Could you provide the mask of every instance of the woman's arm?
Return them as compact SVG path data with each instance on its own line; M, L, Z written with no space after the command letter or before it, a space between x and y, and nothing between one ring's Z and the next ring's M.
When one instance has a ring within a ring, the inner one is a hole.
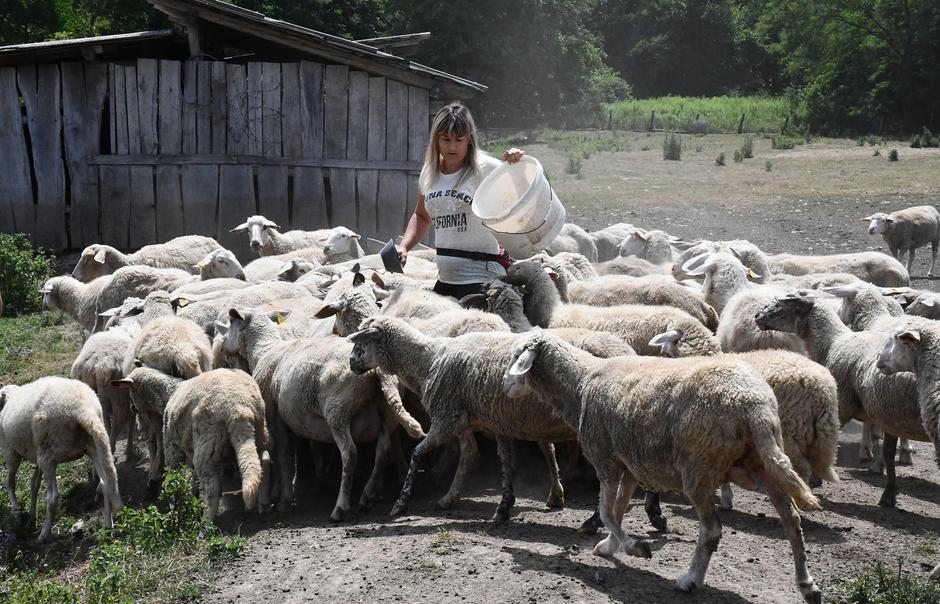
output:
M427 211L425 206L424 195L419 195L418 203L405 231L400 244L396 246L402 265L406 263L407 252L423 239L427 234L431 226L431 218Z

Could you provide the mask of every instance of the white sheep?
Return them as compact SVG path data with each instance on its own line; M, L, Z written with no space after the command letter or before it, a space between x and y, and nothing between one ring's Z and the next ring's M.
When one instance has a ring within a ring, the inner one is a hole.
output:
M907 314L936 320L940 318L940 294L930 292L918 294L907 306L905 310Z
M581 227L572 223L566 223L562 227L559 233L552 242L545 250L549 255L555 255L562 252L575 252L583 255L591 262L598 262L598 256L597 246L593 238Z
M908 374L885 376L875 367L884 346L890 336L887 331L872 331L852 332L839 318L836 311L808 297L794 295L781 297L759 312L756 320L758 327L795 333L805 341L811 359L827 367L836 380L839 392L839 422L843 425L852 419L871 422L883 430L885 439L882 454L888 478L886 487L879 502L882 507L895 507L898 490L895 473L895 445L898 437L936 443L925 430L919 405L915 380Z
M664 274L663 268L646 260L632 256L619 256L611 260L597 264L594 268L599 275L625 275L639 277L653 275L660 275Z
M620 256L634 256L648 261L657 265L671 265L682 251L675 246L685 247L689 245L661 230L652 230L636 229L621 242L620 251Z
M198 235L185 235L164 243L145 246L133 253L125 255L114 247L102 244L94 244L84 249L78 262L72 273L73 277L83 282L89 282L101 276L115 272L119 268L131 265L144 265L156 268L177 268L192 274L199 272L196 264L209 253L223 246L211 238Z
M0 451L7 464L6 487L12 511L21 512L15 491L17 473L22 459L36 463L31 483L31 497L30 518L36 517L36 500L41 480L46 478L46 515L38 540L41 544L51 538L54 519L60 500L56 471L57 466L87 454L102 485L104 505L102 522L107 529L112 527L113 517L122 507L118 486L117 474L102 417L101 407L92 389L80 381L56 377L44 377L23 386L8 385L0 389Z
M207 281L213 279L234 279L245 281L246 277L242 266L233 252L224 248L220 248L209 253L198 262L196 266L199 270L199 281Z
M587 234L592 238L595 244L597 251L597 258L596 262L606 262L618 257L619 253L620 245L637 227L628 223L618 223Z
M47 280L39 290L43 295L42 306L44 310L57 309L72 317L83 329L89 333L93 332L98 321L98 294L109 284L113 277L109 274L98 278L88 283L84 283L68 275L53 277Z
M806 602L821 603L821 593L808 571L799 515L795 506L817 510L820 504L794 470L784 451L774 392L752 367L733 357L666 359L635 357L597 359L549 335L539 334L518 342L506 367L503 388L512 398L538 391L577 433L583 452L596 470L601 486L599 513L610 534L593 548L596 555L611 556L620 551L637 557L652 557L648 543L630 538L620 526L637 484L655 491L685 493L700 520L698 538L689 571L675 581L683 592L704 586L707 567L721 537L721 525L711 501L716 488L729 479L749 487L762 483L779 515L793 552L797 585Z
M135 337L133 342L126 352L123 365L125 376L133 370L135 360L141 361L145 366L150 367L179 378L188 379L211 369L211 344L206 334L199 325L187 319L174 316L163 316L148 322Z
M818 256L808 256L788 254L767 255L765 260L770 272L776 274L783 273L791 275L806 275L814 273L849 273L878 286L891 287L906 286L910 284L909 273L899 261L884 253L871 251Z
M99 317L94 327L95 331L103 330L107 321L101 319L100 312L120 306L127 297L146 297L149 293L160 290L170 291L189 280L188 276L175 269L158 269L141 265L123 267L116 270L112 275L112 279L102 287L97 296L96 305Z
M326 259L320 248L307 247L277 255L263 256L250 262L244 266L244 273L249 281L260 282L275 279L291 260L305 260L314 264L319 271L321 265Z
M933 276L940 244L940 214L934 206L916 206L890 213L878 212L862 219L869 222L868 234L881 234L894 258L899 258L904 252L908 252L907 271L911 273L916 248L931 244L932 256L930 267L927 274L928 279Z
M262 257L278 255L305 248L315 248L322 250L336 229L321 229L313 231L294 230L283 233L280 232L281 227L274 222L260 215L253 215L244 222L229 231L234 233L248 231L250 247Z
M326 258L326 262L334 264L364 257L365 253L360 244L360 235L345 227L339 226L332 229L323 248L323 253Z

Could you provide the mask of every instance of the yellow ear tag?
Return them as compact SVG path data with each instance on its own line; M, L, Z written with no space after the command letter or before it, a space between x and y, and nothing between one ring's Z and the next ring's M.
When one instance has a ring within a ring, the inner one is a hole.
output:
M718 243L719 249L721 250L725 250L729 248L730 246L728 242L723 241Z
M201 260L197 263L197 265L200 269L201 268L205 267L208 264L205 259Z
M283 314L279 313L277 313L275 318L276 324L280 325L281 324L285 322L285 318Z
M185 307L189 304L189 300L185 298L179 298L177 301L177 306L181 307Z
M747 270L747 275L749 278L756 279L762 277L751 269L749 267Z

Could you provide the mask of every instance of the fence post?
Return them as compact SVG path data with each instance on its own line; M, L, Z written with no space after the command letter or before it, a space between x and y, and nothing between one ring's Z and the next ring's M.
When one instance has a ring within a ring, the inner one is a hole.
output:
M652 132L654 128L655 112L655 110L652 110L650 119L648 127L648 131Z
M745 113L742 113L742 115L740 119L737 131L738 134L741 134L743 132L743 128L745 117Z
M613 109L609 110L608 123L607 128L608 130L612 130L612 110Z
M781 129L781 134L785 134L787 133L788 125L790 117L788 116L787 116L783 125Z

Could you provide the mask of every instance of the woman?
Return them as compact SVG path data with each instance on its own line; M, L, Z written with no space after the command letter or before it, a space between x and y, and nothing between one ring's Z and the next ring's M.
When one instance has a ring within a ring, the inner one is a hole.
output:
M434 288L436 293L459 299L473 293L479 293L483 283L503 275L510 260L492 233L471 210L474 194L482 179L499 165L499 161L478 149L475 125L469 110L460 102L453 102L442 108L435 116L419 182L420 193L416 209L397 248L403 266L407 257L407 252L423 239L431 227L435 228L436 260L439 276ZM525 152L514 148L504 152L503 159L511 164L518 162Z

